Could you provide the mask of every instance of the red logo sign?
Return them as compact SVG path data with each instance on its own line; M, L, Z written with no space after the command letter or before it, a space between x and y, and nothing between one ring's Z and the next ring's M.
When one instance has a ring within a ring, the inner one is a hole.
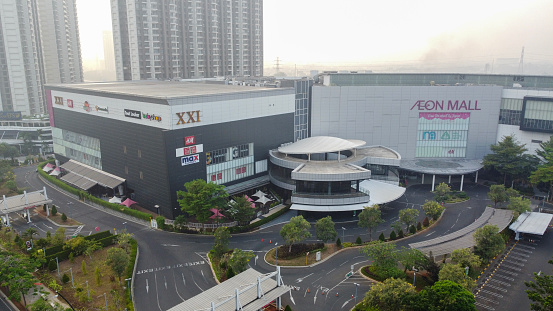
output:
M195 144L195 137L193 136L187 136L186 138L185 136L184 143L185 141L185 146L191 145Z
M73 100L69 99L67 99L67 106L71 108L73 108Z

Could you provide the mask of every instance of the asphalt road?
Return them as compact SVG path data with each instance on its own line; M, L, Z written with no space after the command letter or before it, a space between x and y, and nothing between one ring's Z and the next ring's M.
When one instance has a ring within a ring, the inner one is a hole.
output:
M48 195L60 211L77 220L84 225L67 228L67 235L77 232L86 235L94 232L97 226L100 231L126 228L137 239L139 246L139 254L133 288L136 310L166 310L194 296L216 284L206 259L207 252L211 249L213 241L212 236L177 234L151 229L142 222L109 210L92 207L46 185ZM347 249L312 267L292 268L281 268L284 283L296 287L294 291L283 297L283 305L289 304L296 310L348 310L354 305L356 284L359 284L357 289L358 301L362 299L365 293L370 287L370 282L361 277L357 270L370 261L356 249ZM398 242L398 247L450 233L468 225L480 216L486 205L490 203L486 195L488 188L479 185L465 184L465 190L472 199L462 203L446 205L446 210L440 222L429 230L414 237ZM252 259L249 265L263 273L274 271L274 267L266 263L263 259L265 252L274 247L275 243L284 244L279 232L283 224L270 224L253 233L232 235L229 247L255 251L258 259ZM431 199L430 185L416 185L408 188L405 194L398 200L383 207L383 217L386 221L376 229L375 240L382 231L387 237L391 231L390 224L397 219L399 209L407 207L420 210L419 221L423 220L424 216L421 207L427 199ZM369 240L367 229L359 228L353 217L344 217L336 226L340 238L347 242L354 242L358 235L364 240ZM46 231L55 232L56 225L36 215L32 215L32 222L28 225L22 218L12 215L12 224L19 231L23 231L30 227L38 228L40 236L45 236ZM38 177L34 166L15 169L17 185L24 186L30 191L41 189L44 185ZM350 278L344 278L353 266L356 273ZM288 219L295 214L292 210L284 219Z

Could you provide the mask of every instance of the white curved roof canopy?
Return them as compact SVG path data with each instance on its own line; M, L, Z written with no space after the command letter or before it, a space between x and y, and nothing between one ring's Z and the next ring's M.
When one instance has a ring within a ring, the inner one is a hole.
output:
M285 146L279 147L277 151L287 154L312 154L334 152L345 150L350 150L365 145L367 142L360 140L347 140L335 137L321 136L314 137L310 137Z

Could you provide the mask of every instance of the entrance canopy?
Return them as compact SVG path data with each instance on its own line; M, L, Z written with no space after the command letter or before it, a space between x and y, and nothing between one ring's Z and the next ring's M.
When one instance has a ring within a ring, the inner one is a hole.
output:
M45 204L52 203L52 200L48 199L46 193L46 189L33 192L23 192L25 194L8 197L3 196L2 200L0 200L0 211L7 214L12 212L16 212L21 211Z
M60 178L62 180L86 191L88 190L97 184L106 188L113 189L125 182L125 179L84 164L78 162L70 159L69 161L60 166L70 173Z
M543 235L550 223L553 218L553 215L544 213L532 212L526 212L521 214L515 222L508 227L516 233L518 238L519 233L524 233L538 235Z
M397 186L389 183L383 182L376 180L363 180L359 185L361 192L368 193L370 196L370 205L378 204L382 204L394 201L400 198L405 192L407 188Z

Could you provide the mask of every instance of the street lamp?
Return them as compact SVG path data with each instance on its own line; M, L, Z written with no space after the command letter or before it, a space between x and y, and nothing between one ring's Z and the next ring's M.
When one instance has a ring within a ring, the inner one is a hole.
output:
M275 253L276 257L275 262L275 266L278 266L278 242L276 242L275 245L276 249L275 247Z
M127 227L126 226L127 222L126 222L121 223L125 226L125 231L127 231Z
M357 290L359 285L358 283L354 283L355 287L355 305L357 305Z
M416 276L416 272L420 271L413 266L412 268L414 273L413 286L415 286Z
M159 205L156 204L154 207L156 208L158 216L159 214L160 216L159 209Z
M347 230L343 227L342 226L343 233L342 242L345 242L345 230Z

